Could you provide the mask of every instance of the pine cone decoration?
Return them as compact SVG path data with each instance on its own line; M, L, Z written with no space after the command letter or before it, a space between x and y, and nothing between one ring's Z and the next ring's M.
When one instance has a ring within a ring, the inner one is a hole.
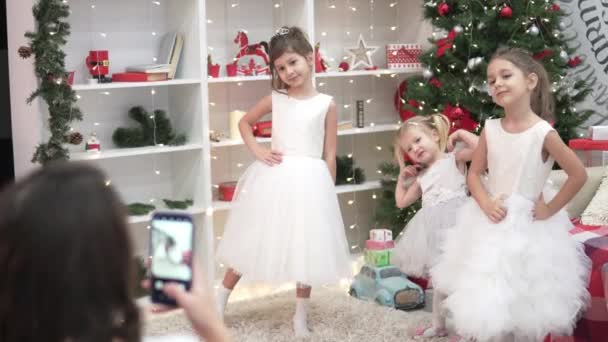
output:
M23 58L25 59L30 57L32 55L33 51L31 47L23 46L21 46L18 50L19 55Z
M81 133L77 132L76 132L69 134L67 137L67 142L74 145L78 145L83 142L83 137Z

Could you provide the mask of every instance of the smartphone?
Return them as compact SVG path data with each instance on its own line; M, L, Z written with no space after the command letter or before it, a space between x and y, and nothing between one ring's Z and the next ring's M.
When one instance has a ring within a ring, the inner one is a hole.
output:
M150 266L151 280L151 301L154 303L159 303L176 306L175 301L164 294L163 289L166 283L176 283L181 285L187 290L191 289L192 279L192 260L194 253L195 229L192 218L189 214L180 212L155 212L152 217L150 232L150 252L151 262Z

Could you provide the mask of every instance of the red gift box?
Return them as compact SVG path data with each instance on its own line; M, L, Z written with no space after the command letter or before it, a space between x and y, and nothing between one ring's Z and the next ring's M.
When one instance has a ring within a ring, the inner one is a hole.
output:
M373 250L378 250L391 249L395 247L395 244L393 240L387 241L382 241L366 240L365 243L366 249Z
M272 122L270 121L264 121L256 123L253 127L253 135L257 137L271 137L272 127Z
M237 182L233 181L229 182L225 182L220 184L218 189L219 193L219 200L224 201L232 201L234 193L236 188Z
M421 53L421 48L420 44L388 44L386 47L387 69L396 69L419 68L422 66L419 60L419 57Z

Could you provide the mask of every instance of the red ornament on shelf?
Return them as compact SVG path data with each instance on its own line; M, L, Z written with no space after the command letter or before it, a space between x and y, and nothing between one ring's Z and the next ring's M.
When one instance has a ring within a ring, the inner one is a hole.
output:
M513 14L513 10L508 6L504 6L500 11L499 13L501 18L511 18Z
M348 63L343 61L343 62L340 63L339 66L340 71L348 71L349 69L349 65Z
M439 16L444 16L448 14L450 12L450 8L448 4L444 2L440 3L437 8Z
M268 120L270 121L261 121L254 124L253 129L253 135L257 137L271 137L272 129L272 121Z
M237 182L233 181L229 182L224 182L219 184L218 191L218 196L220 201L232 201L234 193L236 188Z

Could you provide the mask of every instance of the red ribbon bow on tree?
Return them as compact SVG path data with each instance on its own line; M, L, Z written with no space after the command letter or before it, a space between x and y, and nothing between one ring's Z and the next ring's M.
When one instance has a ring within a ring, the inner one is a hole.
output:
M437 53L437 57L440 57L444 55L446 51L452 48L453 46L453 42L456 37L459 34L453 29L448 33L448 37L446 38L441 39L436 42L437 48L438 46Z
M479 124L471 118L470 112L467 109L452 105L448 103L444 108L443 112L448 118L451 122L450 133L458 129L464 129L468 131L473 131L477 128Z

